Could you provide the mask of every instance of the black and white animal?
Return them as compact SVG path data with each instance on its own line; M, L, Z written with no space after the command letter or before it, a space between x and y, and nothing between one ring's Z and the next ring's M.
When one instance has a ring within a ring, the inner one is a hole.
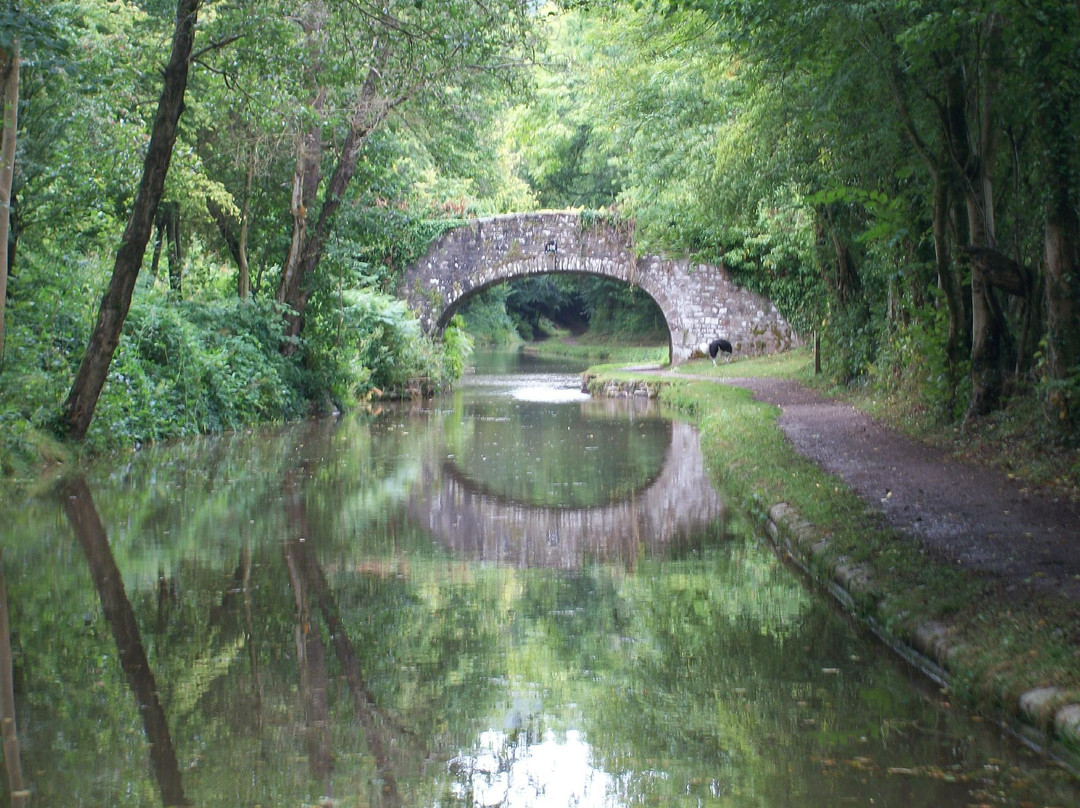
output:
M703 343L699 346L699 350L703 355L707 354L711 359L714 365L716 364L716 358L719 353L724 353L730 356L734 349L728 340L722 338L718 338L707 343Z

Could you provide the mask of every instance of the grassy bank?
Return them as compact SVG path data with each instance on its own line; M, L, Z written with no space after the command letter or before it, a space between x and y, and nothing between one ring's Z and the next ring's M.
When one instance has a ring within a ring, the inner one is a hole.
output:
M801 555L815 581L824 587L834 581L840 568L867 571L859 586L849 587L850 607L857 617L912 647L920 647L919 632L930 626L942 626L948 635L947 673L952 694L969 707L992 715L1014 717L1020 696L1036 688L1057 687L1057 700L1072 704L1080 701L1080 607L1025 592L1021 596L986 579L931 560L915 542L890 529L844 484L795 452L776 423L778 408L754 401L749 391L710 382L711 377L769 375L808 380L810 358L802 352L714 367L709 363L694 363L683 369L703 380L664 379L660 399L695 417L700 427L706 460L719 486L732 501L763 521L774 504L787 503L812 526L815 536L829 539L828 546ZM642 375L608 366L594 369L600 383L615 379L643 379Z
M530 344L527 349L542 356L574 359L586 362L624 365L629 363L658 364L667 362L669 351L667 346L636 346L612 339L601 339L584 337L574 338L563 333L543 341Z

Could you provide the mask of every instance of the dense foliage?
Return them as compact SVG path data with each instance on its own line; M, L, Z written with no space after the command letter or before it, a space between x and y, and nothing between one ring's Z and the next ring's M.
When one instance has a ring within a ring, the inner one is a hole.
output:
M7 109L19 111L16 126L3 119L4 144L17 142L2 276L7 282L0 332L0 416L5 426L0 454L5 469L39 450L42 430L68 431L58 412L83 358L95 350L93 313L107 285L115 284L132 225L145 204L139 180L149 137L159 135L161 103L171 90L161 71L185 9L196 23L187 81L172 88L184 93L161 201L150 206L152 232L142 259L135 261L130 296L119 308L122 329L87 437L95 449L299 416L313 408L346 407L371 395L445 388L460 371L470 343L453 328L447 340L430 341L393 297L398 274L441 230L481 203L506 209L531 204L521 183L502 170L498 144L481 136L533 47L530 19L520 3L373 4L324 0L284 0L268 3L35 0L1 4L0 63L7 95L12 64L22 68Z
M547 204L616 204L622 216L636 222L635 242L641 251L688 251L728 266L740 281L770 295L803 334L821 333L826 370L841 382L870 381L946 421L987 414L1013 400L1042 401L1048 433L1071 442L1080 434L1080 115L1080 16L1073 4L1024 0L924 0L898 3L693 0L597 1L563 4L570 10L552 24L560 43L538 88L539 101L515 111L521 169Z

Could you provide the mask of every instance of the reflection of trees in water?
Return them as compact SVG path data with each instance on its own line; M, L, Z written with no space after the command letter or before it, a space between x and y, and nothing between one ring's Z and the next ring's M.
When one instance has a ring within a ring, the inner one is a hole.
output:
M120 663L139 708L145 733L150 745L150 759L164 806L190 805L185 795L167 719L159 699L157 683L149 664L137 622L106 534L85 479L78 477L67 481L62 490L66 515L84 552L92 578L117 647Z
M297 650L301 657L301 683L309 725L309 751L314 750L312 770L328 783L331 767L325 655L325 649L310 606L312 600L321 614L353 700L354 713L364 732L364 739L374 760L380 783L382 805L399 806L402 802L398 786L402 767L401 755L416 745L414 736L403 727L392 714L378 705L366 682L360 660L342 618L337 601L328 584L325 574L306 537L311 535L302 495L286 481L287 512L296 536L283 544L283 554L297 606Z
M247 650L251 676L251 709L246 713L252 717L252 725L259 730L263 725L263 689L260 677L259 645L256 641L254 610L251 595L251 581L253 561L249 540L244 538L241 545L239 561L234 571L231 583L218 605L210 610L209 624L212 629L228 631L229 617L242 607L242 643ZM163 574L159 574L159 593L165 586Z
M406 756L423 759L415 738L390 712L379 706L364 677L363 667L314 548L304 506L301 495L287 491L286 514L296 536L282 544L283 560L296 607L295 637L310 770L329 795L333 770L332 720L329 697L328 649L324 641L324 627L352 698L352 716L359 724L376 769L381 806L402 805L398 784ZM65 513L83 552L118 652L120 666L134 695L149 748L151 769L165 806L190 805L185 792L169 725L135 614L87 482L81 476L65 483L62 490ZM229 623L242 614L244 640L252 665L254 727L261 728L262 685L259 680L250 590L252 567L251 553L246 542L221 600L209 610L207 629L223 644L240 629ZM175 587L161 572L158 577L153 607L161 643L167 643L166 626L186 619L175 611L178 599ZM14 801L23 793L19 778L9 771L18 758L9 750L5 755L10 795Z
M2 563L0 563L0 720L2 735L2 745L11 805L15 808L27 805L31 793L24 788L17 731L16 712L15 706L9 611L6 584Z
M324 785L324 794L331 795L330 778L333 768L330 735L330 723L326 661L326 650L321 633L312 622L305 576L298 567L294 546L300 542L288 541L283 544L283 554L297 609L297 620L294 632L299 676L299 690L304 703L304 718L307 724L307 751L312 775Z
M785 804L808 792L848 799L855 779L819 769L814 754L850 755L854 738L908 715L885 674L849 666L852 638L759 548L728 541L715 524L683 561L642 556L631 573L621 564L587 564L570 572L476 564L386 527L384 533L349 520L361 471L341 463L329 479L316 480L302 464L264 500L271 512L256 528L268 538L249 547L245 536L204 540L200 554L163 567L168 580L138 595L132 580L154 581L158 561L139 569L124 552L142 540L111 526L112 552L87 490L64 504L89 564L92 547L109 557L111 567L95 561L93 593L79 563L70 571L20 576L14 610L23 627L17 648L19 669L46 675L25 697L31 709L24 761L54 805L81 789L97 789L103 805L121 801L124 789L147 792L155 781L136 739L144 732L127 719L129 662L116 669L113 640L83 614L100 599L110 626L139 621L170 722L185 781L175 794L209 804L236 793L236 804L298 804L318 793L385 806L441 803L492 776L531 770L550 730L561 750L569 727L582 729L592 765L614 775L627 799L676 800L681 782L708 803L723 793L761 796L760 804ZM891 761L935 759L913 724L903 738L889 738ZM954 804L937 784L919 783L909 804ZM63 684L49 673L73 662L86 674ZM92 747L102 729L121 728L113 749ZM46 532L37 536L33 552L58 556ZM809 720L828 722L827 732L806 732ZM662 783L642 761L661 761ZM489 749L482 740L493 731L501 733ZM71 596L77 579L90 594ZM126 596L116 566L129 576ZM60 729L49 748L50 720ZM36 615L20 613L32 601Z

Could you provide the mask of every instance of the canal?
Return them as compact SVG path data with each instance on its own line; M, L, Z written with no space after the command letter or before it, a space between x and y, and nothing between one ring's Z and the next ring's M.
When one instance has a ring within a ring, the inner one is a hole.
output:
M712 487L693 427L645 400L591 400L579 393L578 367L505 354L483 356L455 394L419 405L148 449L57 481L4 507L0 535L0 696L14 709L18 734L4 733L3 803L34 806L612 806L1066 806L1080 803L1074 780L988 723L967 715L860 632L778 560L761 534Z

